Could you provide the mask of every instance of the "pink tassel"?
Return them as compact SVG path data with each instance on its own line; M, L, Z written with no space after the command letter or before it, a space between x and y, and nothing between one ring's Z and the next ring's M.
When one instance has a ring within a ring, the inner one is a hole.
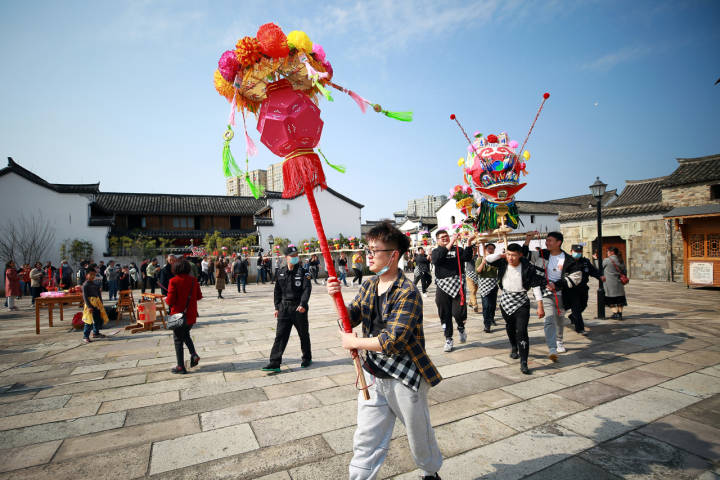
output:
M366 110L368 102L363 98L354 92L348 89L348 93L351 98L355 101L360 108L363 113L366 113Z
M328 77L328 73L326 72L319 72L313 68L304 56L301 59L306 67L308 78L312 79L313 78L324 78Z
M236 105L237 107L235 94L232 101L231 106L231 111L228 120L228 124L232 126L236 125L235 119Z
M245 130L245 135L247 147L247 155L251 157L256 155L257 153L257 149L253 141L246 131Z

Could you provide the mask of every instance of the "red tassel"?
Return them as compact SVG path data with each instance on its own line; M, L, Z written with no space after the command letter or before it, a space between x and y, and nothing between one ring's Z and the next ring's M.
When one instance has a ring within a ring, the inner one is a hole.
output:
M313 153L306 153L296 156L290 155L291 158L286 159L283 165L283 177L284 185L283 198L294 198L305 193L305 185L308 184L313 188L319 186L323 189L327 188L325 176L322 168L322 164L317 154Z

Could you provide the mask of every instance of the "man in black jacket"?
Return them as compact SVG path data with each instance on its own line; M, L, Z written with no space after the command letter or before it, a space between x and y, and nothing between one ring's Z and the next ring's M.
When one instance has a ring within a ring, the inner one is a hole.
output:
M246 288L248 272L248 260L241 255L239 255L233 265L233 276L236 278L238 291L240 293L242 287L242 293L246 293Z
M583 278L577 263L572 257L562 250L563 235L559 232L549 232L545 240L547 249L531 252L529 248L530 240L540 232L527 232L523 250L524 255L541 271L545 278L548 285L542 291L544 309L546 313L544 327L546 341L549 351L549 358L554 362L558 360L557 353L564 353L566 349L563 342L564 314L566 309L570 307L570 290L578 285Z
M455 245L459 242L459 234L454 234L451 238L446 230L439 230L436 234L438 245L432 252L432 262L435 267L436 296L435 300L441 322L443 326L446 340L444 351L451 352L453 348L453 317L456 321L461 343L466 343L467 335L465 331L465 321L467 317L467 302L465 297L464 284L465 273L464 268L465 262L472 261L473 253L471 246L464 248Z
M175 256L171 254L167 258L167 262L160 271L159 276L158 283L159 283L162 295L167 295L168 290L170 281L174 276L174 274L172 271L172 267L176 260Z
M432 280L430 272L430 266L429 261L423 247L419 247L414 257L415 268L414 271L414 278L413 282L416 287L419 280L420 280L423 297L427 297L427 290L430 285Z
M271 352L269 362L262 370L269 372L280 372L281 362L293 325L297 331L300 340L302 355L301 368L308 368L312 361L308 319L308 302L312 288L309 275L300 267L297 247L290 245L285 248L286 265L279 270L274 289L275 316L277 320L276 337Z
M506 332L511 345L510 358L516 359L520 357L521 373L530 374L528 366L529 344L528 326L530 311L530 302L526 290L533 288L537 304L538 317L543 319L544 309L540 287L545 285L545 280L527 258L523 257L523 248L516 244L509 244L505 254L493 253L485 257L486 263L498 270L498 284L503 293L500 299L500 307L501 313L506 323Z
M574 324L576 332L583 335L587 335L582 315L587 306L589 289L588 284L590 276L600 281L604 281L604 277L588 258L583 256L583 245L577 244L571 246L572 256L575 259L582 274L582 279L579 285L571 290L570 299L570 303L572 312L569 316L570 320Z

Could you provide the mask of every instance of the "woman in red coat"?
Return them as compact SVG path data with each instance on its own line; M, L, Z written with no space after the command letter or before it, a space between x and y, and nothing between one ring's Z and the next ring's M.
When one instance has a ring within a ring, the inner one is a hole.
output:
M7 299L7 305L10 310L19 310L15 305L15 297L20 297L21 292L18 274L15 262L11 260L12 261L7 262L5 269L5 292Z
M196 352L190 333L191 328L195 324L197 316L197 301L203 298L197 279L190 275L191 269L189 262L182 258L173 264L172 270L175 275L169 282L168 291L165 301L170 306L170 314L185 313L186 325L173 331L177 362L177 366L172 369L172 373L181 374L187 373L184 363L184 357L183 344L187 345L191 358L190 366L193 367L197 365L200 359Z

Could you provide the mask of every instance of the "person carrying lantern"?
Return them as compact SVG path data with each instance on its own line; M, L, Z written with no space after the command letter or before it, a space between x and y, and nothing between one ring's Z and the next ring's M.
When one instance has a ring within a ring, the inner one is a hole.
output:
M451 238L446 230L439 230L436 234L438 245L432 252L431 257L435 270L436 283L437 287L435 301L440 319L443 326L446 340L444 351L449 353L454 349L453 336L453 317L457 325L461 344L468 340L465 328L465 322L467 318L467 303L465 299L464 282L464 267L466 262L472 261L473 251L471 246L463 248L456 245L460 240L460 234L456 233ZM474 240L475 236L470 241Z
M276 278L274 293L275 315L277 319L276 337L271 352L269 362L262 370L268 372L279 373L283 354L287 344L293 325L297 331L300 340L302 355L301 368L308 368L312 362L312 358L308 319L308 303L312 288L309 275L300 267L299 262L298 250L294 245L290 245L285 248L286 266L281 267Z

